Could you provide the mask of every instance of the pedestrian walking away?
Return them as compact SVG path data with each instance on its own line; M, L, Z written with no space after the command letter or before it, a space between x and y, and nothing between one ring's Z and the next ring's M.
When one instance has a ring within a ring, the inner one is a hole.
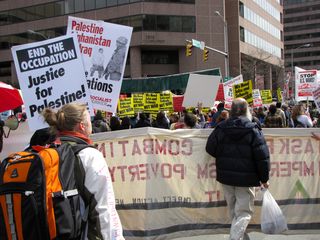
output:
M230 114L230 118L218 124L208 138L206 146L206 151L216 159L216 165L217 181L221 183L227 204L230 216L232 220L230 232L230 240L237 240L250 239L245 231L252 217L253 211L255 192L254 187L262 186L268 188L269 184L270 156L266 142L260 127L254 122L252 122L252 116L249 110L247 101L242 98L237 98L232 103Z

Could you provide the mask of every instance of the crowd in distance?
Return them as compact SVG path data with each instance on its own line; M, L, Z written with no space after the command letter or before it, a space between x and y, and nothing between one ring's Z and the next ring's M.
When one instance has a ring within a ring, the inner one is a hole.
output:
M92 119L93 133L145 127L151 127L174 130L176 129L213 128L220 122L229 118L229 110L225 109L224 103L220 102L216 107L212 108L210 112L207 113L203 112L200 104L189 113L186 109L182 112L167 113L163 111L159 111L154 119L147 113L139 113L132 117L126 117L120 118L117 116L103 117L102 111L97 111L95 115ZM288 105L277 102L269 105L256 108L251 108L251 113L255 122L263 128L303 128L320 127L320 121L318 112L314 104L300 103L292 105Z

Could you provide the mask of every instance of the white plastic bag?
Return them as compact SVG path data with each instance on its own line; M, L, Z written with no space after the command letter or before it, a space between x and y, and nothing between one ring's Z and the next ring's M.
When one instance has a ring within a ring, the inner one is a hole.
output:
M263 195L262 199L261 220L261 229L263 233L270 234L279 234L288 229L286 220L280 208L268 189L262 189L262 193Z

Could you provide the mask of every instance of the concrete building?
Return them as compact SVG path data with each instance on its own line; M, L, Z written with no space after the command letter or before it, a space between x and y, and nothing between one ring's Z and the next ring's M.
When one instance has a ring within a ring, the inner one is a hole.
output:
M285 56L285 68L286 72L291 73L294 77L294 67L296 66L305 69L319 69L320 61L320 31L319 27L320 23L320 0L284 0L284 34ZM294 79L292 76L290 83L290 88L293 89Z
M69 15L91 19L102 20L134 27L125 73L125 77L130 78L165 75L209 69L219 67L224 78L229 70L231 76L236 76L242 73L245 80L251 79L260 88L274 88L272 81L276 81L283 66L283 48L281 15L282 17L282 7L279 0L161 0L64 0L57 1L47 0L1 0L0 5L0 81L11 83L18 87L18 83L13 63L10 48L15 45L37 41L62 35L66 32L67 19ZM185 51L186 40L196 39L204 42L208 46L219 51L210 50L208 60L203 62L203 51L198 48L193 47L191 56L186 58ZM228 59L217 51L228 52Z

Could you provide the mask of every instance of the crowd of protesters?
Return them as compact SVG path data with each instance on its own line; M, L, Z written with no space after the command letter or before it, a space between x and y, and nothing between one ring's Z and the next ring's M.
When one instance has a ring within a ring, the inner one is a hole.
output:
M201 105L189 112L187 110L177 113L167 113L163 111L158 112L155 118L152 118L150 114L141 112L132 117L126 117L120 118L116 116L111 116L108 121L102 115L100 111L98 111L93 119L93 133L145 127L151 127L174 130L176 129L213 128L220 122L229 118L229 110L225 109L223 101L220 103L208 113L203 112ZM263 128L303 128L320 127L320 121L316 107L312 104L308 106L306 103L301 103L294 105L288 105L277 102L269 105L256 108L251 108L253 119L257 124Z

